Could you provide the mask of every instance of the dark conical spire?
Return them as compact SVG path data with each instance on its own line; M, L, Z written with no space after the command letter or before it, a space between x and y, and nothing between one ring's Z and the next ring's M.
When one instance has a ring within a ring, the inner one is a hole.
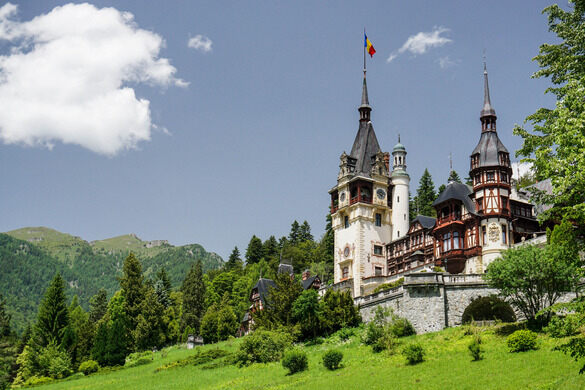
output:
M372 109L369 103L366 78L366 71L364 70L363 86L362 90L362 94L361 105L357 108L360 113L360 121L370 121L370 113Z
M488 76L487 68L484 60L484 105L481 111L480 115L480 119L482 123L482 131L496 131L496 113L494 109L491 104L489 89Z
M488 74L486 64L484 61L484 105L482 110L481 111L481 117L488 116L496 116L495 111L491 105L489 89L488 78Z

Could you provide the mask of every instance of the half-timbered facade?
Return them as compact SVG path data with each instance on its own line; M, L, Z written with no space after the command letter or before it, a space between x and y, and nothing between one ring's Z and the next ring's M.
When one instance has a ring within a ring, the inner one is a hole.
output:
M531 204L513 188L509 152L498 137L496 112L491 104L487 71L484 65L484 104L480 114L481 130L479 142L470 155L470 177L473 184L449 183L433 204L437 218L419 216L408 223L409 177L406 171L406 150L400 142L394 147L391 172L389 154L381 152L371 124L365 77L360 112L360 127L350 155L342 153L337 185L331 191L331 209L335 239L335 289L351 289L354 296L370 294L379 284L391 281L406 273L441 267L450 273L483 273L491 262L512 245L541 232Z

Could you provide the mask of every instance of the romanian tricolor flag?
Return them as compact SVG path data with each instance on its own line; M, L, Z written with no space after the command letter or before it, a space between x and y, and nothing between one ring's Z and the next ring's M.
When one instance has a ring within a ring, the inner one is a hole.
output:
M368 39L366 34L364 34L364 46L366 49L366 50L370 55L372 57L376 51L373 46L370 40Z

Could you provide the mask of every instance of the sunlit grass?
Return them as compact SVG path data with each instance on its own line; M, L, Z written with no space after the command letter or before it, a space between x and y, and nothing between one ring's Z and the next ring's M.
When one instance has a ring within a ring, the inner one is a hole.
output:
M521 353L509 353L505 341L505 337L496 336L490 329L483 329L481 333L484 358L474 363L466 347L473 337L466 335L463 328L452 328L440 332L403 338L396 354L382 353L376 354L368 347L361 344L358 336L354 336L346 343L332 337L323 344L305 347L309 360L309 370L289 376L280 363L256 364L242 368L228 366L212 369L198 367L182 367L156 372L156 368L193 354L197 352L173 347L164 359L158 352L152 364L106 373L100 373L85 378L52 384L42 387L48 389L280 389L495 389L585 389L585 376L578 374L580 365L561 353L550 350L561 342L539 334L539 350ZM400 352L403 346L415 341L423 345L426 352L425 362L410 367ZM324 368L321 361L323 353L333 347L343 352L343 368L332 372ZM235 351L240 343L238 339L214 345L199 347L204 349L217 348Z

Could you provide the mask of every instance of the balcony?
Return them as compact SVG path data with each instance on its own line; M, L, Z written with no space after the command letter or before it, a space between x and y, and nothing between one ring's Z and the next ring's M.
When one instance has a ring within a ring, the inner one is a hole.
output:
M350 205L352 205L356 203L364 203L371 204L372 202L372 198L367 196L356 196L350 199Z

